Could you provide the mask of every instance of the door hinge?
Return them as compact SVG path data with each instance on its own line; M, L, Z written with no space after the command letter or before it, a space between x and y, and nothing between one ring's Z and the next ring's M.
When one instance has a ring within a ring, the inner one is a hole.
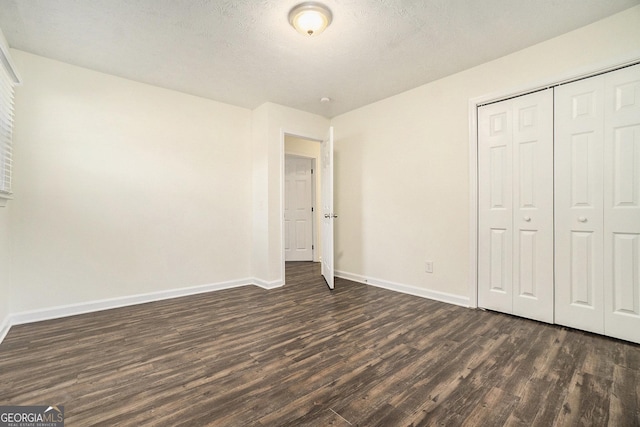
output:
M314 249L314 245L312 245L312 251Z
M312 170L311 168L311 174L315 173L314 172L313 168Z
M314 207L311 207L311 212L314 212Z

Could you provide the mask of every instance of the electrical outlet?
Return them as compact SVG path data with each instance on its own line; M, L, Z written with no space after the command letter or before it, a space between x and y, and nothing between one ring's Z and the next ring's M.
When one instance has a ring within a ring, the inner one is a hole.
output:
M426 261L425 264L425 272L428 273L433 273L433 262L431 261Z

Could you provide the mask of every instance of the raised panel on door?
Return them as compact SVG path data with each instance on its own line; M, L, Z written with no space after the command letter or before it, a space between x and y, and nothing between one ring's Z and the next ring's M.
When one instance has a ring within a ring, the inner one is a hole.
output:
M513 308L512 295L513 232L512 219L512 101L505 101L478 108L478 180L479 186L478 195L479 211L478 234L478 303L480 307L511 313Z
M555 208L555 323L599 333L604 332L603 275L602 261L603 257L603 126L604 120L603 107L604 81L601 75L555 88L555 139L554 144Z
M605 82L604 162L604 279L605 334L640 343L640 64L603 75Z
M513 314L537 320L553 323L554 318L553 221L553 90L549 89L513 99L513 261Z

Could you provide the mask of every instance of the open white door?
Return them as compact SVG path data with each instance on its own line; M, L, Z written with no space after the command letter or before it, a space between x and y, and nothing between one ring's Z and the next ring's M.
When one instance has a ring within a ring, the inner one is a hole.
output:
M327 136L322 142L321 146L322 188L322 211L323 215L322 230L322 274L326 281L330 289L334 289L334 231L333 220L337 217L333 210L333 127L330 127Z

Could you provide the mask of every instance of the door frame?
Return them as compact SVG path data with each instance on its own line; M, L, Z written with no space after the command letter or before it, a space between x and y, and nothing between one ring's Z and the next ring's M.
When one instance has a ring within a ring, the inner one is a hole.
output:
M477 149L478 139L477 131L478 121L478 107L487 104L500 101L583 79L635 64L640 63L640 50L632 53L617 57L598 63L593 64L556 75L550 78L521 85L508 89L498 91L469 99L468 105L469 125L469 238L470 245L469 258L469 307L474 308L478 307L478 199L478 153Z
M311 230L312 237L311 241L312 245L312 261L317 263L318 255L317 228L316 219L318 211L317 210L318 208L316 204L317 195L316 177L318 173L317 166L319 159L306 155L291 153L284 152L286 164L286 157L288 157L311 160L311 170L313 171L311 179L311 189L312 211ZM284 197L286 197L286 187L284 190ZM283 211L283 228L284 226L284 209ZM316 143L316 141L308 140L311 143ZM284 236L283 238L283 245L284 243Z
M322 143L322 137L315 136L289 129L281 128L280 131L279 158L280 162L279 181L279 192L280 202L279 211L281 235L280 237L281 265L280 277L282 278L282 286L286 286L285 261L285 251L284 247L285 235L284 212L285 206L285 138L287 135L308 140L313 142Z

